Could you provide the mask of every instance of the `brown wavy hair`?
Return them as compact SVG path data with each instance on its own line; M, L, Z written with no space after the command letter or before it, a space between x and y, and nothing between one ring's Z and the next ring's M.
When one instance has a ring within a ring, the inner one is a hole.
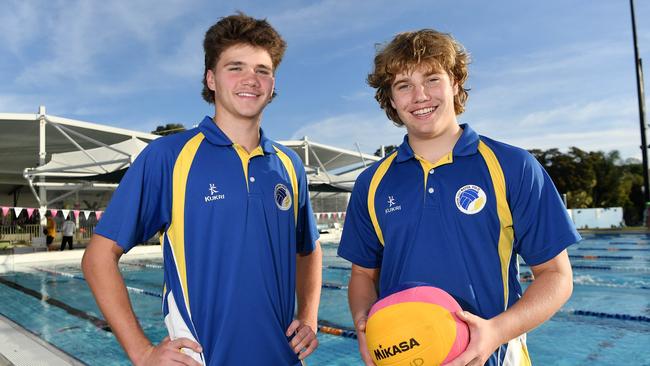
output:
M235 14L221 18L219 21L209 28L205 35L203 44L205 56L205 67L202 81L203 85L202 96L205 101L212 104L214 103L215 95L213 91L208 88L206 78L207 72L215 67L222 52L234 45L243 44L265 49L269 54L273 63L273 73L282 60L286 47L286 43L275 29L268 23L266 19L256 19L246 15L240 11Z
M428 67L430 72L435 72L445 71L449 76L452 83L458 84L458 92L454 99L454 107L456 115L462 114L468 95L468 89L463 88L468 76L469 55L465 48L449 34L439 32L432 29L423 29L418 31L398 33L389 43L379 47L374 60L374 70L367 76L367 83L376 90L375 97L386 114L398 127L403 125L396 110L391 106L391 87L397 74L404 72L410 72L421 66Z

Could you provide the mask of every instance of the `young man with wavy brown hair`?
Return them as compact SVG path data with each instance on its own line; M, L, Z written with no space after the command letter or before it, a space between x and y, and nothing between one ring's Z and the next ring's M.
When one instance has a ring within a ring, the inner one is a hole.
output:
M296 366L316 348L317 313L321 286L321 253L310 203L304 167L299 157L291 150L268 139L260 128L263 111L274 95L275 73L286 48L285 42L268 22L239 13L223 18L207 31L204 42L205 64L203 98L216 107L214 117L206 116L197 128L155 140L141 153L123 178L97 228L83 259L83 270L100 308L130 359L137 365L281 365ZM163 313L169 336L154 346L144 334L132 309L118 265L121 255L158 232L163 249L164 270ZM295 299L298 307L294 317Z

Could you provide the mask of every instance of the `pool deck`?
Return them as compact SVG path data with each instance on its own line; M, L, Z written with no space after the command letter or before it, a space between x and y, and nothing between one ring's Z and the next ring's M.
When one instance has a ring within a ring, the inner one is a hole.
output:
M55 366L80 365L84 364L51 345L0 314L0 365L50 365Z
M8 366L12 365L21 366L50 366L85 365L42 339L0 314L0 366ZM81 261L85 249L81 248L73 250L29 253L25 254L18 254L0 255L0 273L13 270L15 266L31 263ZM161 254L161 249L159 245L137 246L124 255L130 258L140 256L148 257Z

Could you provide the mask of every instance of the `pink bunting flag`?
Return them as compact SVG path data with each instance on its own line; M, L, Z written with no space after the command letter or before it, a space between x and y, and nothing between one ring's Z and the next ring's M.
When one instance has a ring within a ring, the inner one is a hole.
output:
M6 207L2 206L1 208L2 216L4 216L8 214L10 208L8 207Z
M95 211L96 219L99 221L103 213L103 211Z
M58 213L58 210L56 209L50 209L50 213L52 217L56 217Z
M26 208L28 214L28 218L31 218L33 214L33 213L35 210L35 208Z
M73 210L73 212L75 220L77 220L80 212L79 210Z

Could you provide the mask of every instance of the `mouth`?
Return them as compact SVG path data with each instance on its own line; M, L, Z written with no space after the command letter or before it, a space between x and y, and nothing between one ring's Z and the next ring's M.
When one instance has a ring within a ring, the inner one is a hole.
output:
M248 92L239 92L235 93L238 97L247 98L255 98L259 97L259 94Z
M432 106L434 107L428 107L415 110L410 113L417 118L427 118L437 110L437 106Z

